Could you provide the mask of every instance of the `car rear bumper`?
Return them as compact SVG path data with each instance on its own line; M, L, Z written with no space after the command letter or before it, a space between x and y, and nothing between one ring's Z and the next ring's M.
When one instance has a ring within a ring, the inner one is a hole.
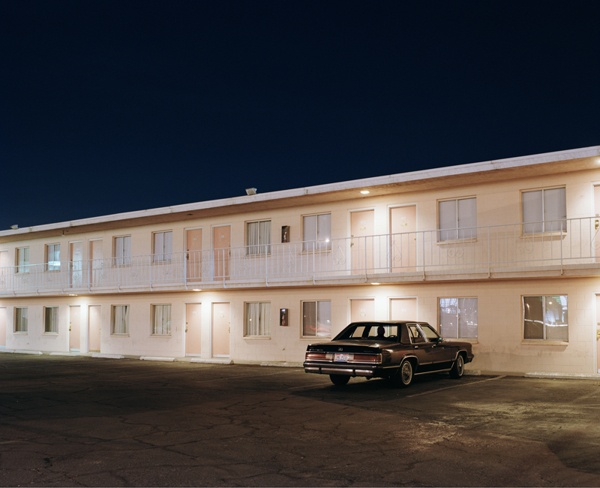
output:
M323 374L334 374L350 376L357 376L370 378L379 377L388 377L390 370L397 369L397 365L396 367L385 368L380 365L370 365L358 364L354 365L345 363L343 364L321 363L310 363L304 362L304 369L306 373Z

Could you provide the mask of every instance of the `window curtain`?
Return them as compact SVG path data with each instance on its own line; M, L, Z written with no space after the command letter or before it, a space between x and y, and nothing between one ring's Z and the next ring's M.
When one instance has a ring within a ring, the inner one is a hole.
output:
M58 307L45 307L45 332L58 332Z
M253 255L270 254L271 250L270 247L271 225L271 221L263 221L259 222L251 222L247 224L247 255Z
M166 262L171 260L172 252L172 232L158 232L154 234L154 262Z
M153 333L155 335L169 335L171 332L171 305L154 305L154 313L153 324L154 322Z
M565 188L550 189L522 192L522 196L524 233L558 232L566 230L566 197Z
M305 216L303 220L303 234L304 238L303 249L305 251L322 250L327 250L331 249L331 214L322 214L316 215Z
M441 241L474 238L476 236L476 228L477 224L476 211L476 198L466 198L464 199L443 201L439 202L438 210L439 214L439 240Z
M246 336L268 336L270 333L270 303L263 303L248 303L246 309Z
M128 333L128 322L129 306L125 305L119 305L113 307L113 319L114 323L113 328L113 334L124 334Z
M128 265L131 263L131 237L129 236L115 238L115 263L117 266Z

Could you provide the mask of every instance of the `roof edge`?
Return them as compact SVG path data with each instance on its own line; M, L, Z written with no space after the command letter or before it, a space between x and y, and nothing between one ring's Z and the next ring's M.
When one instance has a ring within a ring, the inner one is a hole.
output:
M141 219L149 217L202 210L227 206L233 206L257 202L297 197L322 193L350 190L363 187L412 182L436 178L486 172L591 157L600 157L600 146L592 146L583 148L494 160L441 167L430 169L346 181L252 195L245 195L214 200L112 214L88 218L0 231L0 237L31 234L119 221Z

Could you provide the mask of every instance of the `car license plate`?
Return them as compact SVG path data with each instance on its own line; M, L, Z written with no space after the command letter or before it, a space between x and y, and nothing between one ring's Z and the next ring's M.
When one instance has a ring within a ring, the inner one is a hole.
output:
M353 354L343 353L335 353L334 358L334 362L346 362L353 359L354 355Z

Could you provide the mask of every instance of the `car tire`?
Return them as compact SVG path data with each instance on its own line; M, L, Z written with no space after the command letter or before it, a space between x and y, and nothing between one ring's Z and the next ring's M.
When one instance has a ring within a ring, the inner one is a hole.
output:
M335 374L330 374L330 379L332 383L336 386L344 386L349 382L350 378L350 376Z
M414 375L413 365L410 360L406 360L401 363L400 367L397 371L393 378L392 378L394 385L402 387L408 387L412 383Z
M454 379L458 379L462 377L464 373L464 357L460 354L459 354L456 359L454 363L450 372L450 377Z

